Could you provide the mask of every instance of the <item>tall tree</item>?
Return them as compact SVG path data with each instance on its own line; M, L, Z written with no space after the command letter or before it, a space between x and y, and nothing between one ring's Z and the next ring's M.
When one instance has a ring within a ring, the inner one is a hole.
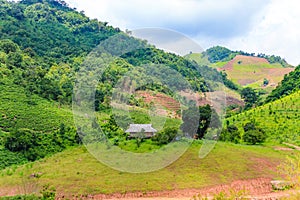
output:
M258 98L258 96L254 89L250 88L251 87L247 87L243 89L242 88L241 94L241 98L244 99L246 105L246 109L249 108L250 108L257 102Z

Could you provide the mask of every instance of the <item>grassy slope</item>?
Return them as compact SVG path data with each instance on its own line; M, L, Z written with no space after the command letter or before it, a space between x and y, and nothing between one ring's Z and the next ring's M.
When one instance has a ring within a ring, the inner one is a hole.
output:
M72 111L68 108L60 107L58 103L50 102L39 97L35 95L26 96L25 92L23 88L13 84L6 84L4 85L0 85L0 130L7 131L16 128L26 128L38 131L47 132L52 131L58 129L61 123L68 125L73 125Z
M271 178L278 177L275 172L277 164L284 158L286 153L279 152L270 148L258 146L246 146L223 143L219 142L211 153L205 159L199 159L198 155L200 144L194 144L189 148L185 154L174 163L163 169L155 172L138 174L131 174L114 170L102 164L89 154L84 147L79 147L70 149L46 159L39 161L28 167L23 166L16 169L7 169L0 172L0 190L8 192L11 189L21 189L28 184L32 185L33 180L25 181L28 176L33 173L43 173L36 183L41 186L48 183L57 188L59 193L70 194L78 194L121 193L137 191L148 191L167 190L189 188L200 188L230 182L234 180L256 178L260 177Z
M238 126L242 131L242 126L246 123L252 120L256 122L258 126L265 130L268 135L272 141L281 142L289 142L295 144L300 145L300 130L299 126L300 122L300 91L299 91L292 94L281 99L275 101L271 103L266 104L262 106L229 118L230 123Z
M225 70L231 80L244 86L249 86L256 89L261 88L265 89L269 92L283 79L284 75L288 73L294 69L292 68L283 68L280 64L274 63L276 64L270 64L264 59L254 57L244 56L238 56L223 67L225 68L219 68ZM263 81L265 77L268 81L269 79L269 84L265 87L263 87Z

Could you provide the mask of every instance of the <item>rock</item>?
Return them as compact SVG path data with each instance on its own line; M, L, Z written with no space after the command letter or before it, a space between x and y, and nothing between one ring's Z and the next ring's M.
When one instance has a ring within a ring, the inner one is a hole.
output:
M273 190L285 190L290 189L294 186L293 185L291 182L282 180L273 180L275 181L271 181L271 183Z

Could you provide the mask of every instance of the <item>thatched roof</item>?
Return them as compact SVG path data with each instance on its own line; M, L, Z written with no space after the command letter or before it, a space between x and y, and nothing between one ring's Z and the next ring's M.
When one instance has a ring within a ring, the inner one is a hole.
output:
M138 133L142 132L143 129L144 131L145 132L152 132L154 133L158 131L152 127L152 124L130 124L130 125L129 129L124 132L129 133Z

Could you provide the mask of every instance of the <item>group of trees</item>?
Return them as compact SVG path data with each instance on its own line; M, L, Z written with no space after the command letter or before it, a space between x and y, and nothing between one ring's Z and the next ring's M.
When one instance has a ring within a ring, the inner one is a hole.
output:
M227 127L223 129L220 135L220 138L218 138L222 141L227 141L235 143L239 143L244 142L247 144L251 144L253 145L255 144L264 142L267 137L264 131L260 128L253 122L249 122L243 125L243 132L240 131L235 125L231 124L227 124Z
M23 163L29 161L34 161L38 159L43 158L48 155L62 151L68 147L80 144L80 139L74 128L61 124L60 128L54 132L48 133L44 133L40 131L35 131L30 129L24 128L19 128L14 130L2 137L2 141L4 148L0 150L1 159L3 158L3 164L1 161L0 169L8 166L12 164L16 164ZM5 152L5 156L1 154Z
M0 62L4 63L12 72L17 84L26 87L29 93L35 93L45 98L69 104L71 100L71 96L74 82L74 75L78 70L86 56L98 44L111 36L118 34L120 30L107 25L107 23L89 19L82 13L68 7L64 1L46 0L24 0L19 2L15 2L3 1L0 7L1 17L3 24L0 37L2 41L1 47L5 53L0 55ZM108 46L110 51L117 52L126 46L135 46L139 47L138 49L123 55L121 59L111 65L111 69L105 74L97 87L96 96L96 109L99 110L101 106L109 105L107 96L111 95L112 88L123 75L134 67L152 63L158 65L165 65L178 72L186 79L191 86L193 90L201 92L213 91L212 83L218 82L223 83L231 88L235 88L234 84L228 80L226 76L222 76L219 72L206 66L200 66L194 62L190 61L171 53L167 53L150 45L147 45L145 41L138 40L121 33L120 41L118 45ZM158 90L156 89L165 90L164 84L157 83L154 88L148 87L146 89ZM136 75L142 74L137 71ZM124 44L126 42L130 44Z
M248 87L241 89L241 98L244 100L245 104L245 108L246 110L252 108L253 105L258 101L259 97L255 90L249 87Z
M192 107L188 108L188 109L183 111L182 117L183 123L180 128L184 134L190 137L200 139L204 138L205 134L207 133L208 129L220 129L221 127L221 123L219 115L216 112L210 105L204 105L206 106Z
M275 63L279 63L280 64L284 67L289 67L290 65L286 62L287 61L279 56L272 55L268 55L261 53L256 54L254 53L249 53L242 51L232 51L227 48L219 46L215 46L206 50L203 55L208 57L208 60L212 63L227 61L228 61L232 59L237 55L254 56L267 59L271 64Z

